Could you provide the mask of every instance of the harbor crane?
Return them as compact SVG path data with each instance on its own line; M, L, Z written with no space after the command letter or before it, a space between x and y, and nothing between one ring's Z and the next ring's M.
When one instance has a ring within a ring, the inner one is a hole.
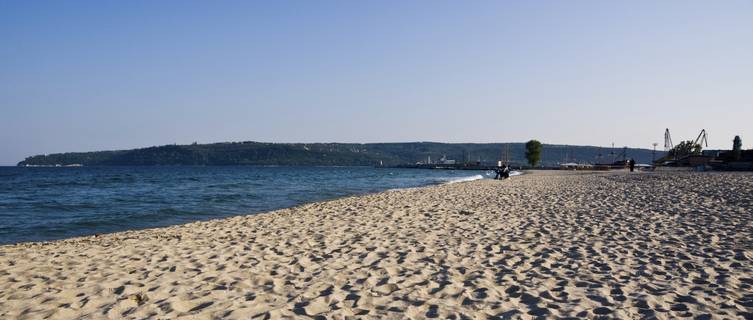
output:
M704 130L703 128L697 137L694 141L694 145L700 145L703 147L708 147L708 135L705 129ZM665 141L664 145L665 151L669 151L670 150L674 147L669 129L667 128L665 131Z
M664 146L665 152L667 152L671 150L674 146L672 142L672 140L669 129L667 127L665 131L665 136L664 140L665 140Z
M708 147L707 134L705 129L702 129L697 138L695 139L694 144L695 145L699 145L703 147Z
M703 147L708 147L708 135L705 129L702 129L697 138L693 141L693 145L697 145ZM668 127L665 131L665 142L664 144L665 152L671 151L674 147L670 133ZM673 159L677 159L676 153L673 157Z

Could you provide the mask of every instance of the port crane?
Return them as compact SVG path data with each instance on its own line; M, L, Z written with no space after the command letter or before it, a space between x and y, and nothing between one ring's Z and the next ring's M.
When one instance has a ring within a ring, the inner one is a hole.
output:
M667 128L666 128L664 137L665 136L664 140L665 140L664 146L665 152L671 151L670 150L674 147L669 129Z
M703 128L697 137L694 141L694 145L700 145L703 147L708 147L708 135L705 129L704 130ZM668 127L665 131L665 141L664 145L665 151L669 151L670 150L674 147L670 133Z
M697 138L695 139L694 144L695 145L700 145L703 147L708 147L708 143L707 134L705 129L702 129Z
M697 138L693 141L693 145L698 145L702 147L708 147L708 135L705 129L702 129ZM667 128L665 131L665 142L664 144L665 152L671 151L674 147L669 129ZM675 161L677 158L676 154L672 157Z

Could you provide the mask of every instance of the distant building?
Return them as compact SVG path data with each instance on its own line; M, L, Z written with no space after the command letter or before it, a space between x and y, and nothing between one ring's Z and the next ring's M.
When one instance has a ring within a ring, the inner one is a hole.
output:
M452 165L456 164L456 160L447 159L445 154L439 161L438 164L441 164Z

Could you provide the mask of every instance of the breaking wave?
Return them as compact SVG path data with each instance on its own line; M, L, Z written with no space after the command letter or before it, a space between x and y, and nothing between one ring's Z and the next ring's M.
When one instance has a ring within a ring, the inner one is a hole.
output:
M455 183L472 181L484 179L484 178L481 174L477 175L466 177L452 179L447 181L446 183L449 184Z

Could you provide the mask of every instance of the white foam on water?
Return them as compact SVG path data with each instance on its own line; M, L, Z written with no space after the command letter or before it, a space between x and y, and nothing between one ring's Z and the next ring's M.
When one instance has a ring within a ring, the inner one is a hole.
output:
M480 175L469 176L471 177L464 177L450 180L445 183L449 184L463 182L473 181L478 180L484 179L484 177L483 176L479 174Z

